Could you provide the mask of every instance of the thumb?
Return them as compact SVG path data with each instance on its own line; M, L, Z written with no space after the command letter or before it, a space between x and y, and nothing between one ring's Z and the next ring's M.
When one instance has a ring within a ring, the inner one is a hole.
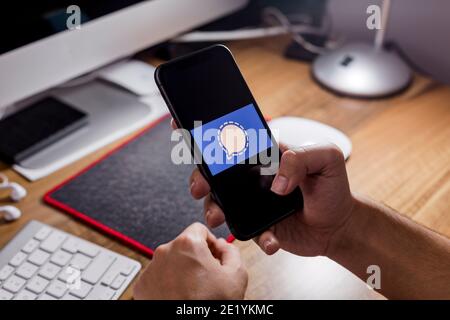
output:
M214 247L212 251L215 257L220 261L221 265L234 267L238 267L242 264L241 259L240 253L237 247L232 244L221 238L214 242Z
M280 248L280 244L274 233L270 230L267 230L260 235L255 238L254 239L254 240L259 247L268 255L272 255L276 253Z
M283 153L281 157L279 170L273 181L271 190L275 193L281 195L285 195L291 192L304 181L308 175L320 175L326 173L331 176L341 174L345 171L345 160L341 150L336 146L332 144L319 144L315 145L301 147L295 150L288 150Z
M275 193L280 195L284 195L292 192L307 175L307 168L305 164L306 153L303 149L297 151L289 150L285 151L281 156L280 165L279 169L272 183L271 190Z

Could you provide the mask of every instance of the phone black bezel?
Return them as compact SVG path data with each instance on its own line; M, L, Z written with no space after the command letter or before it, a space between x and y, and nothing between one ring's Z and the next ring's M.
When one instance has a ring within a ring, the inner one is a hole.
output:
M165 69L171 67L172 65L181 63L189 65L196 63L197 59L201 59L201 57L211 53L214 50L225 50L231 61L239 72L239 75L243 84L245 85L254 106L260 118L272 141L272 145L271 150L275 147L279 150L278 144L275 140L267 123L260 109L237 64L231 51L225 45L217 44L174 59L158 66L155 71L155 81L165 101L174 120L179 128L183 128L182 124L164 89L164 85L161 76ZM224 212L227 224L230 230L235 237L240 240L249 240L260 234L271 226L297 211L299 208L296 207L289 211L278 216L263 226L258 226L254 231L249 234L243 234L238 229L234 228L232 219L228 217L225 209L220 201L220 197L215 191L215 186L214 179L207 165L204 165L203 156L201 163L197 163L197 166L202 174L210 185L212 194L218 204ZM201 155L201 153L196 144L191 142L193 141L192 135L190 132L190 138L191 154L193 158L196 152ZM278 150L280 157L282 153ZM186 139L189 137L183 137Z

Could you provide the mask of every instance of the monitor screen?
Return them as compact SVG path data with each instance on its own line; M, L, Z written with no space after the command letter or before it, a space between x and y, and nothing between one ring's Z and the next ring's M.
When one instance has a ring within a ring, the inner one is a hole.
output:
M137 3L142 2L142 0L58 0L47 0L31 1L15 0L7 4L7 13L4 12L0 21L0 55L7 52L25 45L36 41L67 29L67 22L74 11L67 12L68 7L74 5L78 6L80 15L79 14L81 24Z

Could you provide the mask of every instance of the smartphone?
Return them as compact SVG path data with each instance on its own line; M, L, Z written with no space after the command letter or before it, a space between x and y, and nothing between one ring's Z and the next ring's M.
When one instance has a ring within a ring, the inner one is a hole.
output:
M47 97L32 104L24 109L19 111L0 121L0 160L12 164L17 164L55 142L88 124L88 115L84 112L73 107L53 97Z
M197 159L197 166L210 185L212 196L224 212L227 224L232 234L239 240L248 240L258 235L282 219L302 208L303 200L300 188L295 189L291 194L284 196L277 195L270 190L276 171L268 169L277 167L280 156L278 146L229 49L222 45L215 45L160 65L155 72L155 80L178 127L183 129L185 138L193 159Z

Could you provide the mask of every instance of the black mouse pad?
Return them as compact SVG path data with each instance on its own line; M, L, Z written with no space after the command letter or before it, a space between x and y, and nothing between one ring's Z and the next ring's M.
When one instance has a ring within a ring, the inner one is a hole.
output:
M137 136L100 160L46 194L44 198L46 202L75 216L134 247L150 255L157 246L173 239L190 224L196 221L203 222L203 202L195 200L190 196L188 180L194 165L175 165L171 160L171 151L176 142L171 142L170 118L165 117ZM224 225L213 230L214 235L232 240L227 227Z

